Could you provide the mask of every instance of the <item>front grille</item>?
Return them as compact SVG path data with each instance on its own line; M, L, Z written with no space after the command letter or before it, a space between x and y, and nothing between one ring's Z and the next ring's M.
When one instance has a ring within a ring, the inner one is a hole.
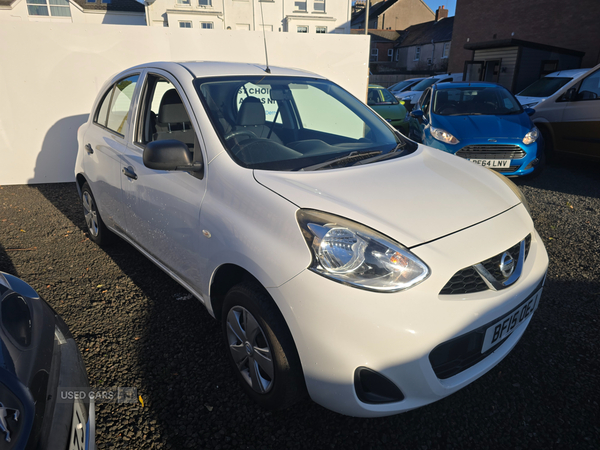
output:
M441 295L463 294L479 292L488 290L487 285L473 267L468 267L457 272L448 282L440 292Z
M440 291L440 295L450 295L474 293L489 290L488 286L473 266L469 266L458 271L452 277ZM500 271L500 261L504 252L502 252L480 263L500 282L504 282L506 279ZM518 260L520 255L520 242L507 250L512 255L513 259ZM531 242L531 234L525 238L525 259L527 258Z
M517 145L506 145L492 144L486 145L470 145L464 147L455 154L458 156L468 159L522 159L526 154L522 148Z

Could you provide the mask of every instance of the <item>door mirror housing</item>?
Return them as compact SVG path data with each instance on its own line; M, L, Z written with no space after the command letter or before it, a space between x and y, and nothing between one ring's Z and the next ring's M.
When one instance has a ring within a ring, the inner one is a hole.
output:
M169 139L171 140L164 140L154 141L147 144L143 152L143 161L145 166L151 169L158 170L177 170L197 172L202 170L204 164L193 161L193 157L186 144L178 140Z
M410 112L410 116L416 119L423 118L424 116L424 112L421 110L413 110Z
M531 108L527 108L523 111L529 116L531 116L535 114L536 113L535 109Z
M577 89L573 87L567 90L559 99L559 101L564 102L572 101L575 100Z

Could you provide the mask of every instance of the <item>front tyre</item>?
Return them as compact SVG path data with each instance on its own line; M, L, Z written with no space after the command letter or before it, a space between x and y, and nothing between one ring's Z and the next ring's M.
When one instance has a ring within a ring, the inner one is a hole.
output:
M247 395L262 407L273 410L278 410L288 408L305 396L306 390L300 362L291 334L281 314L265 291L255 284L243 283L232 288L225 297L222 313L222 328L229 358L238 379Z
M100 215L93 195L89 185L86 181L82 187L82 203L84 215L89 236L92 241L101 246L109 244L113 240L114 236L112 232L105 225Z

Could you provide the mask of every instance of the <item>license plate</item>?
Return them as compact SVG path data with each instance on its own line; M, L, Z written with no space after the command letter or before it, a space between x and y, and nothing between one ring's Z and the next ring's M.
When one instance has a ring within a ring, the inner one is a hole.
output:
M509 336L518 328L521 323L531 316L538 306L542 291L541 287L537 292L522 304L512 311L505 317L492 325L486 330L484 341L481 352L484 353L501 341Z
M509 168L510 166L510 160L503 160L477 159L469 159L469 161L482 166L492 168Z

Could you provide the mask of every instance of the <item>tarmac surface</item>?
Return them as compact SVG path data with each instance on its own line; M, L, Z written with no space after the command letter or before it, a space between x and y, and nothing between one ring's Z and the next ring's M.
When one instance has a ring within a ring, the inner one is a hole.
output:
M96 409L97 429L96 440L99 449L308 449L401 449L600 449L600 165L568 161L548 168L537 180L516 180L529 200L536 227L545 242L551 261L541 303L520 343L496 368L459 392L433 404L399 415L376 419L352 418L333 413L307 400L287 411L272 413L258 408L246 397L230 371L218 324L198 301L132 247L120 240L111 247L102 250L87 238L80 203L74 183L0 187L0 270L19 276L34 287L65 320L82 351L91 387L135 386L144 404L99 404Z

